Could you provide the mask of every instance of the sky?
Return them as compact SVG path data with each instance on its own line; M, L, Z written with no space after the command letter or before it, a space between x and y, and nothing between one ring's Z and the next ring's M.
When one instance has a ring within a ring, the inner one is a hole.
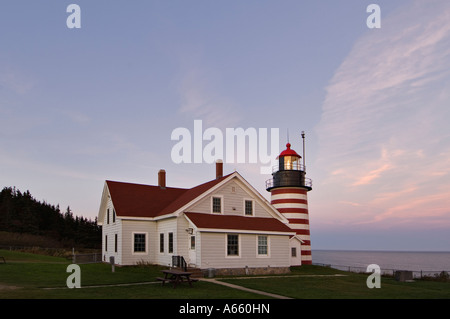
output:
M344 249L449 251L450 242L450 4L447 0L386 1L341 0L337 1L259 0L229 1L183 0L41 1L7 0L0 4L0 187L15 187L22 191L29 190L36 199L60 206L63 211L68 205L75 215L94 219L97 215L105 179L155 185L159 168L167 170L167 186L189 188L215 178L215 166L210 163L175 163L171 154L176 141L172 139L172 131L183 127L193 133L195 120L201 120L203 129L216 128L225 134L227 128L257 128L276 129L279 134L277 154L283 150L287 141L302 156L301 132L306 131L306 175L313 180L313 190L308 193L312 249ZM264 182L272 176L260 172L262 162L252 163L224 162L224 174L237 171L265 197L271 199ZM69 28L67 7L74 2L80 9L80 28ZM367 7L374 2L380 9L380 28L369 28Z

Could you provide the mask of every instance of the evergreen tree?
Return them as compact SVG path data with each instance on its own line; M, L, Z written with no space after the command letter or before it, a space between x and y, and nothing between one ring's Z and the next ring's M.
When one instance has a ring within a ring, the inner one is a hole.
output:
M5 187L0 193L0 231L27 233L49 237L59 241L68 247L74 247L97 248L101 247L101 229L97 224L97 219L92 221L82 217L75 217L69 205L64 214L61 213L59 205L55 206L45 202L40 202L33 198L31 194L28 190L23 193L14 187Z

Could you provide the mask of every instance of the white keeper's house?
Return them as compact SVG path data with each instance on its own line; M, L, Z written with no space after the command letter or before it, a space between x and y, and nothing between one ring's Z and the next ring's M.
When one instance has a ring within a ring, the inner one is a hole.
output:
M301 157L287 145L287 149L279 155L279 164L273 174L273 178L266 182L266 189L271 192L271 202L268 201L237 172L223 176L223 165L221 161L216 162L216 176L212 180L192 188L175 188L166 186L166 171L160 170L158 174L158 185L146 185L106 180L104 185L98 217L98 222L102 227L102 253L104 262L109 262L112 256L116 265L132 265L140 263L146 263L170 266L183 265L204 270L215 269L217 273L240 273L289 272L289 267L311 263L311 255L307 198L306 194L311 188L311 181L305 178L304 166L298 162Z

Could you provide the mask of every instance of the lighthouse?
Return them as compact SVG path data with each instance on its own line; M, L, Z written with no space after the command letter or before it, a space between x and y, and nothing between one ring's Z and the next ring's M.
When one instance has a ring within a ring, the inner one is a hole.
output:
M288 141L286 145L286 149L281 152L278 157L278 165L273 167L272 178L266 181L266 188L271 194L271 204L282 214L286 217L289 222L289 227L293 229L301 240L301 265L312 264L309 219L307 193L312 190L312 180L306 177L304 154L304 134L302 131L303 145L303 163L302 158L295 150L291 149L291 145ZM292 250L291 253L299 253Z

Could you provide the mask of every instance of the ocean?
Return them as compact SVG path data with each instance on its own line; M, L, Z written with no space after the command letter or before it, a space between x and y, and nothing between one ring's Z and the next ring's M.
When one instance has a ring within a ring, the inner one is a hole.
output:
M393 273L394 270L410 270L416 272L421 272L425 275L430 275L437 274L443 271L450 273L450 252L423 252L389 251L363 251L329 250L312 250L312 258L313 264L322 264L329 265L334 268L345 270L358 271L363 271L369 264L377 264L383 273Z

